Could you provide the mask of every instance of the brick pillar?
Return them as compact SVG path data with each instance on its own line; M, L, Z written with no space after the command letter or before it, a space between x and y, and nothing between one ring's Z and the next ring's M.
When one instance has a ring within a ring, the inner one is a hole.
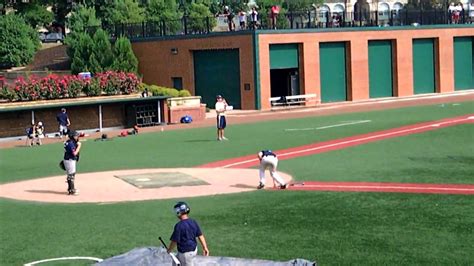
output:
M352 100L352 101L369 99L369 79L368 56L368 41L364 38L350 40L349 55L346 60L350 60L348 72L350 71L348 77L350 77L348 87L348 100Z
M302 52L300 56L302 59L300 65L300 72L303 78L302 77L303 82L301 84L302 88L301 93L304 94L316 94L317 101L309 101L305 106L313 106L320 101L321 96L320 81L319 51L317 43L313 42L304 42L302 46Z
M437 92L441 93L452 92L454 91L454 59L453 61L454 53L454 43L453 36L449 35L447 36L443 35L437 40L437 44L435 46L435 65L436 81Z
M262 110L269 110L271 107L269 100L271 96L271 89L270 66L270 58L269 43L260 43L259 48L259 55L257 55L259 58L260 80L260 102Z
M395 58L396 62L396 66L394 78L396 79L395 84L396 84L394 94L394 96L410 96L414 94L413 75L413 56L412 37L400 37L396 39L396 43L395 48L396 54Z

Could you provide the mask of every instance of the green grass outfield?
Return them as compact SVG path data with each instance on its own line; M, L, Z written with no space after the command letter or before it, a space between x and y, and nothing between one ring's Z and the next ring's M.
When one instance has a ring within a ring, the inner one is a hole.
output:
M217 255L285 260L298 257L316 260L322 265L471 265L474 261L474 196L383 193L355 193L276 191L256 191L231 195L203 197L187 199L192 209L191 215L199 221L208 240L211 254ZM78 173L104 170L152 167L189 167L218 160L256 153L261 148L280 149L422 122L473 113L474 102L464 102L459 105L450 104L322 117L312 117L282 121L270 121L251 124L230 125L226 134L231 140L227 142L216 142L214 127L145 134L103 142L85 141ZM148 201L114 204L53 204L22 202L0 199L0 265L16 265L45 258L69 256L91 256L106 258L142 246L159 245L158 236L168 238L176 219L170 210L175 200ZM451 127L367 144L325 153L281 161L280 170L289 172L298 180L367 181L446 183L474 183L474 124ZM56 166L63 152L61 143L32 148L0 149L0 183L63 174ZM344 121L372 119L371 123L313 131L300 131L286 132L284 128L304 128L331 125Z

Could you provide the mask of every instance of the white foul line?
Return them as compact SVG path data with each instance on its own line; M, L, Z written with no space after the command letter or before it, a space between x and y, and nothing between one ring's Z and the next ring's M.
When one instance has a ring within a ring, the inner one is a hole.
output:
M417 190L436 190L457 191L474 191L474 189L470 188L457 188L435 187L429 187L397 186L373 186L351 185L306 185L296 186L294 187L305 187L326 188L343 188L364 189L396 189Z
M398 134L408 132L414 131L426 128L432 127L435 125L442 126L440 125L455 123L467 120L470 118L461 118L463 119L452 120L423 126L396 131L382 134L374 135L362 138L345 141L340 142L312 148L279 154L280 157L296 154L303 153L310 151L314 151L329 148L336 146L344 145L362 141L374 139ZM251 159L226 165L218 168L227 168L256 161L259 159Z
M103 259L92 257L59 257L61 258L56 258L46 259L38 261L36 261L24 264L24 266L27 266L34 265L42 263L55 261L70 260L92 260L98 262L104 261L103 260Z
M283 131L303 131L314 130L318 130L330 128L345 126L349 125L353 125L357 124L368 123L372 121L370 120L360 120L356 121L351 121L344 123L332 125L320 127L314 128L298 128L286 129Z

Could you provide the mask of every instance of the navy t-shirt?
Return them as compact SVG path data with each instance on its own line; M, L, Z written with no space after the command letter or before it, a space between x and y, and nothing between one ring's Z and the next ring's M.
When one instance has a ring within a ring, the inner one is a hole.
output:
M171 241L175 241L177 244L177 248L180 253L190 252L195 250L197 246L196 238L202 235L201 229L196 221L192 219L188 218L189 219L182 220L175 225L173 233L170 239Z
M72 140L69 140L65 142L64 147L65 151L64 156L64 160L77 160L77 156L74 155L74 153L78 146L76 142Z
M67 126L67 123L68 117L67 113L62 113L62 112L57 115L57 120L59 124L63 126Z

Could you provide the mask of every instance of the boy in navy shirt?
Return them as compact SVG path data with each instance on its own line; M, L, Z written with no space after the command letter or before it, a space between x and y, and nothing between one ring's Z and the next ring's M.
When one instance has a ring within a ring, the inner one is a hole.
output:
M68 128L70 125L71 124L65 108L62 108L60 113L59 114L58 113L56 118L59 125L59 133L61 138L68 133Z
M174 206L174 210L177 216L180 221L175 225L174 230L170 238L170 243L168 247L168 253L170 253L177 245L178 253L177 257L180 262L182 266L193 266L193 260L197 253L197 243L196 238L198 238L203 250L203 256L209 256L209 251L207 247L206 241L197 222L188 216L190 209L188 205L184 202L179 202Z

